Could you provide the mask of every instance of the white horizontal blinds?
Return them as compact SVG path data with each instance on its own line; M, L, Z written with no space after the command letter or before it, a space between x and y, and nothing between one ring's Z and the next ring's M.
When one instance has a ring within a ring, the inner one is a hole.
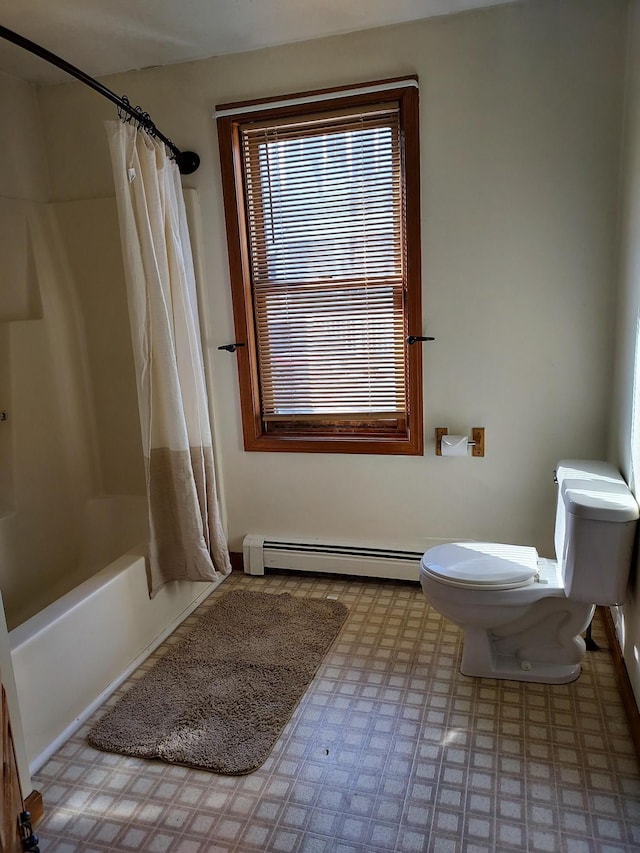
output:
M241 126L252 283L263 415L265 421L315 418L368 420L396 418L406 415L403 277L403 212L399 118L397 103L373 108Z

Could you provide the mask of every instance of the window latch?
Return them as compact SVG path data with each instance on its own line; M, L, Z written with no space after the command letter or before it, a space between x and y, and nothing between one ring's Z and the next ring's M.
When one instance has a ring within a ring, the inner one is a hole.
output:
M239 347L244 347L246 343L242 342L235 342L235 343L219 346L217 350L222 350L227 351L231 353L235 352Z
M434 337L426 336L419 336L409 335L406 340L407 344L411 345L419 342L423 342L434 341L435 339Z

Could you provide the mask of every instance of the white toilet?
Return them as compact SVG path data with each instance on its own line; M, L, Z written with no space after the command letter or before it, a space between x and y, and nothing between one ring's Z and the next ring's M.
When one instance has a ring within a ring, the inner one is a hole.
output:
M465 630L461 670L464 675L544 683L566 683L578 678L586 644L580 635L588 627L596 605L622 604L627 587L639 507L618 471L604 462L567 460L559 463L555 474L558 485L555 536L556 561L539 557L534 548L490 543L460 542L436 546L423 554L419 577L426 598L435 609Z

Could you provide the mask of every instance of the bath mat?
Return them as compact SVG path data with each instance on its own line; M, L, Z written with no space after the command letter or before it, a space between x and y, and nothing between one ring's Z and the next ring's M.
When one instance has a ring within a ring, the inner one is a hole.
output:
M148 671L90 731L87 741L98 749L139 757L153 758L223 774L246 774L258 768L266 759L347 616L347 608L338 601L234 590L217 601L197 624L191 633Z

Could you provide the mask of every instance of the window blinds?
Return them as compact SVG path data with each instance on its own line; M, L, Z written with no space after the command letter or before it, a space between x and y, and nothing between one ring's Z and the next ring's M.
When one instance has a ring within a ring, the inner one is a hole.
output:
M253 304L263 421L402 419L406 413L404 286L404 208L398 104L394 103L291 120L281 119L240 125Z

